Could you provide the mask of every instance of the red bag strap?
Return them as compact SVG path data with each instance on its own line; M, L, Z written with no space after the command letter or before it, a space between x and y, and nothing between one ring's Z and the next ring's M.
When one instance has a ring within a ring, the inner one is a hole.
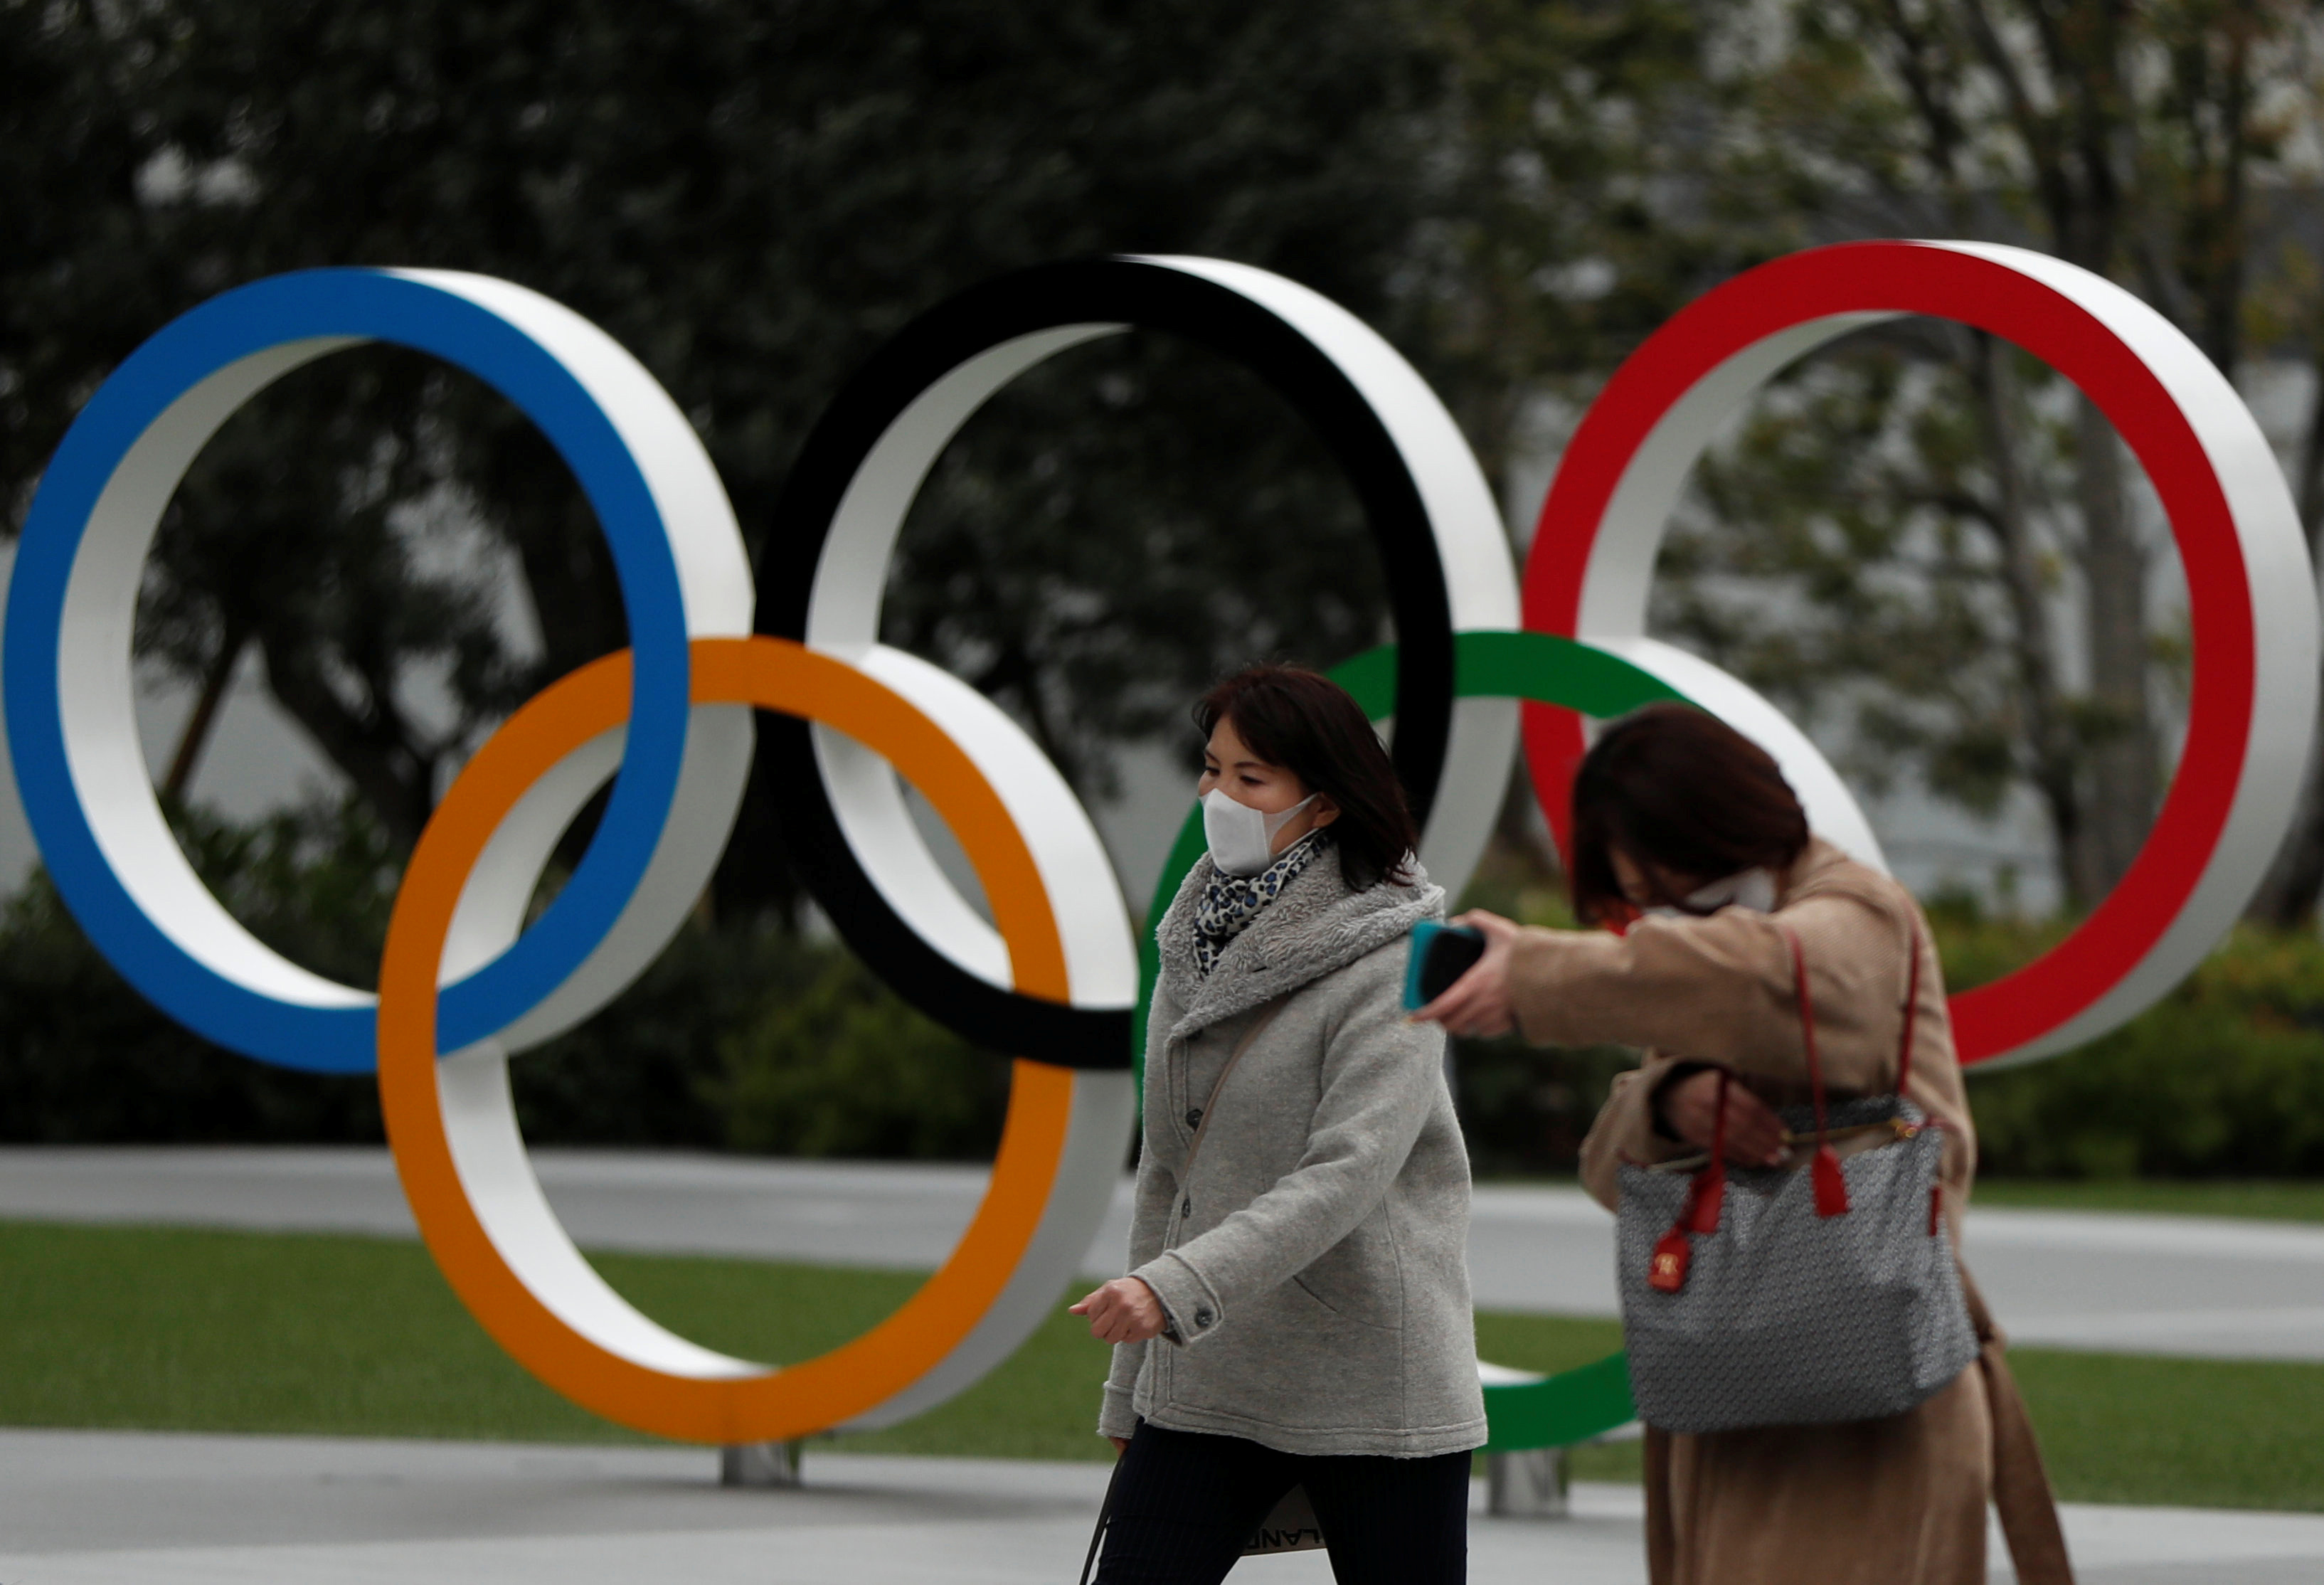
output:
M1716 1233L1722 1210L1727 1166L1724 1150L1728 1116L1729 1073L1720 1069L1711 1159L1694 1178L1679 1225L1699 1233Z
M1804 949L1795 931L1786 924L1781 926L1793 959L1794 989L1811 1084L1817 1133L1817 1146L1812 1165L1816 1206L1820 1216L1829 1217L1846 1213L1849 1208L1844 1177L1829 1141L1826 1102Z
M1909 926L1908 952L1908 978L1898 1053L1895 1092L1901 1097L1908 1089L1917 1025L1918 1008L1922 981L1923 935L1917 920ZM1796 998L1817 1110L1820 1141L1824 1129L1824 1101L1803 949L1795 932L1789 926L1779 926L1786 939L1794 963Z

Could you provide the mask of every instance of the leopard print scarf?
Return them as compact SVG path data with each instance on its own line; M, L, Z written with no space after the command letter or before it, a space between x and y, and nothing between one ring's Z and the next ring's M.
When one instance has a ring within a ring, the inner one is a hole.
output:
M1235 877L1218 871L1205 886L1194 913L1194 945L1197 974L1206 977L1231 941L1321 852L1330 838L1326 830L1316 829L1303 836L1265 870L1249 877Z

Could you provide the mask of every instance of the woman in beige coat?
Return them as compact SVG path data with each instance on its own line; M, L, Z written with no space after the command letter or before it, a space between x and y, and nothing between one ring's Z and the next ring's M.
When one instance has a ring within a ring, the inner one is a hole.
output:
M1804 1163L1774 1110L1810 1099L1786 926L1803 946L1825 1081L1837 1098L1887 1092L1895 1084L1912 958L1919 960L1908 1098L1946 1130L1941 1197L1957 1250L1977 1147L1950 1027L1941 972L1922 912L1904 888L1809 834L1802 808L1770 757L1711 715L1672 705L1649 709L1608 730L1576 774L1572 869L1577 914L1627 927L1620 934L1524 928L1488 913L1465 915L1489 940L1480 964L1422 1014L1460 1035L1496 1035L1514 1025L1536 1045L1627 1044L1648 1048L1640 1069L1621 1076L1582 1147L1582 1182L1603 1204L1616 1205L1620 1162L1655 1163L1710 1147L1720 1074L1729 1075L1729 1157L1749 1166ZM1910 1412L1868 1422L1646 1437L1646 1544L1654 1585L1757 1585L1812 1580L1821 1585L1985 1585L1987 1499L1997 1506L2025 1585L2071 1579L2034 1435L2003 1357L2003 1341L1963 1269L1963 1285L1983 1348L1978 1362Z

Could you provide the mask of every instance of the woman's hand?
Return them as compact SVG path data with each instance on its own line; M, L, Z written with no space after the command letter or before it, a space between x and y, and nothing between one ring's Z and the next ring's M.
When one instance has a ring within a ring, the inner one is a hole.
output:
M1494 1037L1508 1033L1515 1025L1509 985L1509 964L1520 927L1511 921L1484 910L1471 910L1450 923L1477 928L1486 938L1484 955L1437 999L1410 1015L1415 1021L1437 1021L1453 1037Z
M1727 1088L1726 1153L1730 1162L1748 1166L1773 1166L1781 1164L1784 1155L1782 1123L1773 1110L1741 1083L1729 1080ZM1668 1129L1688 1143L1708 1151L1714 1138L1721 1072L1704 1068L1662 1087L1653 1102Z
M1108 1282L1069 1308L1069 1313L1084 1316L1090 1320L1092 1335L1099 1341L1112 1344L1147 1341L1163 1332L1167 1318L1163 1306L1152 1289L1140 1278L1127 1276Z
M1114 1446L1118 1458L1126 1452L1129 1443L1129 1439L1119 1437L1109 1436L1107 1440Z

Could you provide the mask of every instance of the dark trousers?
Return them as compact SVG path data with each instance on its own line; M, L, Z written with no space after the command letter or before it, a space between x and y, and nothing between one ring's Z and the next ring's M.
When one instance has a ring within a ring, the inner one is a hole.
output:
M1468 1451L1408 1459L1380 1456L1299 1456L1277 1451L1243 1438L1166 1430L1141 1422L1122 1459L1113 1490L1112 1516L1096 1578L1099 1585L1214 1585L1225 1576L1275 1503L1296 1484L1305 1485L1327 1542L1334 1577L1341 1585L1463 1585L1466 1569L1466 1527L1471 1458Z

